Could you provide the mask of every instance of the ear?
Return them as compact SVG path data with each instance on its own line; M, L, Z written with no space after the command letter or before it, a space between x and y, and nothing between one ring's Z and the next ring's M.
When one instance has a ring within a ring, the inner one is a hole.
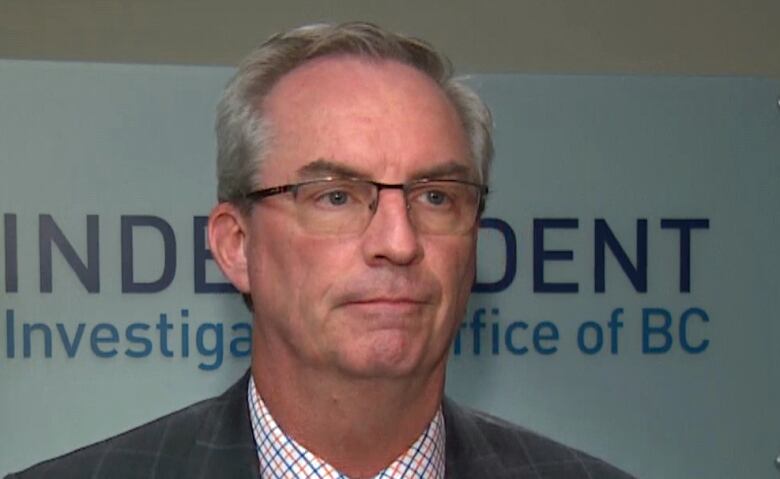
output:
M248 238L247 224L248 220L234 204L223 202L215 206L209 215L208 226L208 238L211 252L214 259L225 276L241 293L249 293L248 263L246 253L246 249Z

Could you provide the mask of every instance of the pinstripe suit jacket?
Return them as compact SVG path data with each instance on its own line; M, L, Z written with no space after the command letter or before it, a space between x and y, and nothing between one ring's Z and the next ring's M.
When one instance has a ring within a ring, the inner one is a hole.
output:
M117 436L10 475L5 479L76 478L134 479L139 478L180 479L214 478L257 479L259 475L258 459L251 430L246 392L248 378L248 373L221 396L198 403ZM520 478L568 479L624 479L630 476L599 460L521 428L485 414L463 408L445 398L443 408L446 433L446 478L451 479L497 479Z

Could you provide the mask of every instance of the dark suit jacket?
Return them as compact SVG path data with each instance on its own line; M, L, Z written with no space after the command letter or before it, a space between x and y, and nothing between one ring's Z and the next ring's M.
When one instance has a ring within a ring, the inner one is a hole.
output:
M9 475L6 479L57 478L126 479L146 478L171 479L224 478L247 479L259 477L258 459L250 424L250 418L246 394L248 377L248 374L219 397L203 401L117 436L34 466L22 472ZM631 477L604 462L529 431L488 415L461 407L446 398L442 404L446 433L446 475L447 479L516 478L571 479L623 479Z

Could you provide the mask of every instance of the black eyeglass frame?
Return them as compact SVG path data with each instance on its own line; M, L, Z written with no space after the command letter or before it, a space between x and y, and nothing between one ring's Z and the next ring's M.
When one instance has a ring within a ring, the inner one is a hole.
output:
M301 186L317 183L343 181L364 183L373 185L377 190L377 195L384 189L389 189L402 190L406 196L413 187L430 183L455 183L473 186L478 189L479 201L477 212L477 218L484 210L486 197L489 192L488 186L483 184L457 179L439 179L425 178L403 183L385 183L359 178L349 178L327 177L317 179L271 187L257 190L247 193L244 198L254 201L259 201L265 198L289 192L296 193ZM407 202L407 209L411 207Z

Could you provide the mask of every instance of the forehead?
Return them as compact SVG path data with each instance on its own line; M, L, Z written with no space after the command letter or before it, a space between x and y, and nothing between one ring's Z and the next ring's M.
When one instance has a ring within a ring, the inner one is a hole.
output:
M466 136L456 109L438 84L423 73L410 66L391 60L378 60L352 56L330 56L309 61L282 77L265 98L262 108L271 128L271 142L262 172L264 183L274 180L293 180L299 170L311 162L326 160L386 181L404 181L421 170L435 168L438 164L459 163L474 171L469 157Z

